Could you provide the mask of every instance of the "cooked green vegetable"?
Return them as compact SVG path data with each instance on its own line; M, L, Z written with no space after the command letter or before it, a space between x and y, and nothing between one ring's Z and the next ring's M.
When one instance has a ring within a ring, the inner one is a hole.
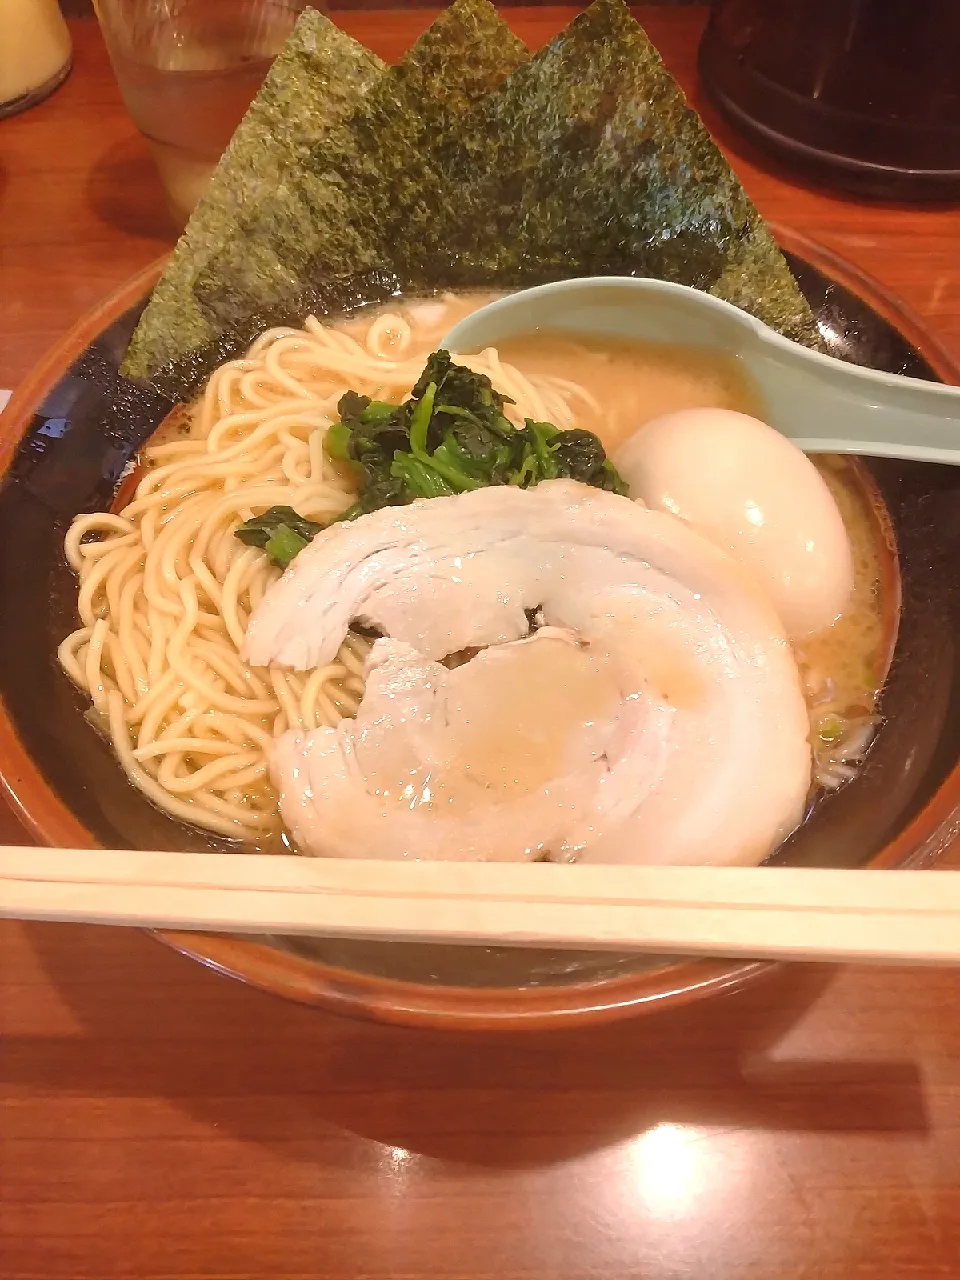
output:
M560 431L553 424L527 419L523 428L515 428L502 411L508 399L496 391L487 377L454 363L447 351L433 353L408 399L397 406L348 391L339 402L340 421L329 428L323 446L333 460L352 464L359 472L360 498L339 518L350 519L388 506L403 505L416 499L447 496L490 485L514 485L526 488L548 479L568 478L623 495L628 491L596 436L582 429ZM284 569L323 527L302 517L290 507L276 506L238 527L235 536L248 545L260 547Z
M432 354L409 399L395 406L349 392L339 402L340 421L329 430L325 447L332 458L351 461L360 471L361 497L343 518L349 518L390 505L401 505L417 498L441 496L486 486L510 484L528 488L546 479L565 477L624 495L627 490L596 436L584 430L559 431L553 424L527 420L523 428L515 428L502 412L508 400L495 390L486 376L454 363L447 351Z
M286 506L273 506L263 514L252 519L239 526L235 533L238 538L247 545L262 548L280 567L285 568L324 526L301 517L293 508Z

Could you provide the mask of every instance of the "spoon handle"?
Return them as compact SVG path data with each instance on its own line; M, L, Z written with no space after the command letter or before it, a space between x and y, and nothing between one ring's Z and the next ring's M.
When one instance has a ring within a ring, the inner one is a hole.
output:
M456 352L478 351L513 334L543 330L575 334L598 334L658 343L679 343L738 356L760 392L765 420L806 452L839 452L952 464L960 464L960 388L865 369L798 346L726 301L668 282L630 277L598 277L558 282L509 295L463 318L449 333L443 345Z
M960 389L852 366L793 345L768 331L756 333L755 341L744 354L745 362L763 397L771 423L805 452L837 452L952 464L960 464Z

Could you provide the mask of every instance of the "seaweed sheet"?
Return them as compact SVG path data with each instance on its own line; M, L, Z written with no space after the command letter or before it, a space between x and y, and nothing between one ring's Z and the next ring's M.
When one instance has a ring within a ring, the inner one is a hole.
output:
M158 382L185 395L211 369L269 324L294 322L397 290L463 285L517 285L582 274L645 274L693 285L735 303L791 338L812 346L820 344L813 317L772 237L721 154L621 0L597 0L532 59L485 0L455 0L396 67L377 76L375 60L363 64L348 38L354 77L368 91L338 96L334 110L308 105L310 94L325 98L342 73L319 54L295 86L283 87L286 52L272 75L277 134L286 139L283 162L262 171L255 198L223 204L215 235L202 239L188 231L134 341L126 368L155 378L159 363L176 362ZM243 188L243 150L233 143L217 178ZM309 128L300 127L304 110L312 114Z
M189 222L135 332L121 371L131 378L150 379L173 394L181 392L183 379L175 373L165 377L162 372L185 360L195 365L201 351L230 351L237 346L202 310L195 295L195 284L206 263L234 240L243 224L255 216L255 211L275 206L293 176L298 174L316 141L334 122L348 115L385 69L382 62L317 11L305 10L227 148ZM244 251L252 253L255 246L247 244Z
M293 320L298 318L292 305L301 287L341 274L354 275L388 267L423 232L413 215L421 207L420 194L439 182L430 157L457 152L462 120L529 55L487 0L454 0L399 62L382 76L355 109L317 139L297 178L293 199L279 199L241 222L237 239L208 260L195 285L200 302L221 325L238 326L252 306L282 315L285 302Z
M439 267L449 284L518 284L586 274L646 275L691 285L731 301L791 338L812 346L820 345L813 317L775 243L741 185L643 31L620 0L598 0L492 94L464 124L459 149L449 155L440 179L451 215L438 217L415 245L417 260L404 264L414 278L426 278Z

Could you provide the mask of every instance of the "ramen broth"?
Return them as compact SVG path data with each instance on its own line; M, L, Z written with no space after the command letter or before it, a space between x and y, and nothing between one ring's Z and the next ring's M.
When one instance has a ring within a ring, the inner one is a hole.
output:
M893 537L881 515L882 510L860 463L839 455L820 455L812 457L838 505L850 539L854 565L854 590L846 610L834 626L804 640L794 647L812 720L814 747L821 733L827 741L832 736L834 716L841 715L846 719L869 717L876 711L878 696L889 669L896 637L900 602Z
M610 453L643 424L670 413L695 408L723 408L764 418L763 402L736 357L698 346L581 335L568 338L541 331L506 339L497 347L501 360L528 374L567 379L585 388L596 404L578 403L578 426L595 433Z
M880 506L859 463L842 457L824 456L813 459L835 498L852 545L855 569L853 597L840 620L826 631L805 639L795 651L810 715L816 774L830 787L848 778L872 735L878 693L886 675L895 638L899 603L896 587L895 552L880 515ZM527 377L583 389L568 396L573 425L594 432L610 453L646 421L680 410L704 407L726 408L763 418L763 403L736 358L692 346L536 333L504 341L498 358ZM384 308L369 308L328 326L362 343L371 354L386 362L424 362L458 320L501 295L471 293L424 299L395 299ZM151 449L169 449L192 434L201 408L184 406L173 412L151 441ZM252 833L246 843L268 851L292 847L278 820L276 827ZM377 398L400 401L410 392L385 375L383 387L367 379L366 388ZM347 690L339 714L352 715L348 702L358 700L362 685L345 670ZM270 803L270 781L261 776L256 783L262 806ZM145 460L141 475L158 465L157 454ZM233 389L230 412L245 408ZM846 752L845 741L852 732L858 752Z

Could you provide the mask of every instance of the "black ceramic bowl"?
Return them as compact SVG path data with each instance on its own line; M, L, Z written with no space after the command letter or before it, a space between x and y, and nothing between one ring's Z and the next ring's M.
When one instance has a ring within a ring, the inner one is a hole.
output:
M62 845L218 850L227 844L180 824L149 805L126 781L113 755L83 718L84 702L57 666L55 648L75 624L76 586L62 554L63 533L77 511L110 504L116 482L134 447L167 412L168 403L124 385L117 371L125 346L161 264L138 277L57 345L20 390L0 421L0 767L7 794L40 841ZM960 472L947 467L882 461L867 465L896 539L904 597L894 661L882 700L883 723L862 770L852 782L828 799L774 857L780 863L842 867L925 865L941 854L960 815L960 665L956 645L960 615ZM769 968L767 964L597 953L563 953L294 939L165 934L165 940L203 961L257 985L302 1000L392 1021L479 1027L534 1027L576 1020L600 1020L737 986ZM871 282L798 237L778 232L834 355L889 371L957 382L957 370L918 323Z

